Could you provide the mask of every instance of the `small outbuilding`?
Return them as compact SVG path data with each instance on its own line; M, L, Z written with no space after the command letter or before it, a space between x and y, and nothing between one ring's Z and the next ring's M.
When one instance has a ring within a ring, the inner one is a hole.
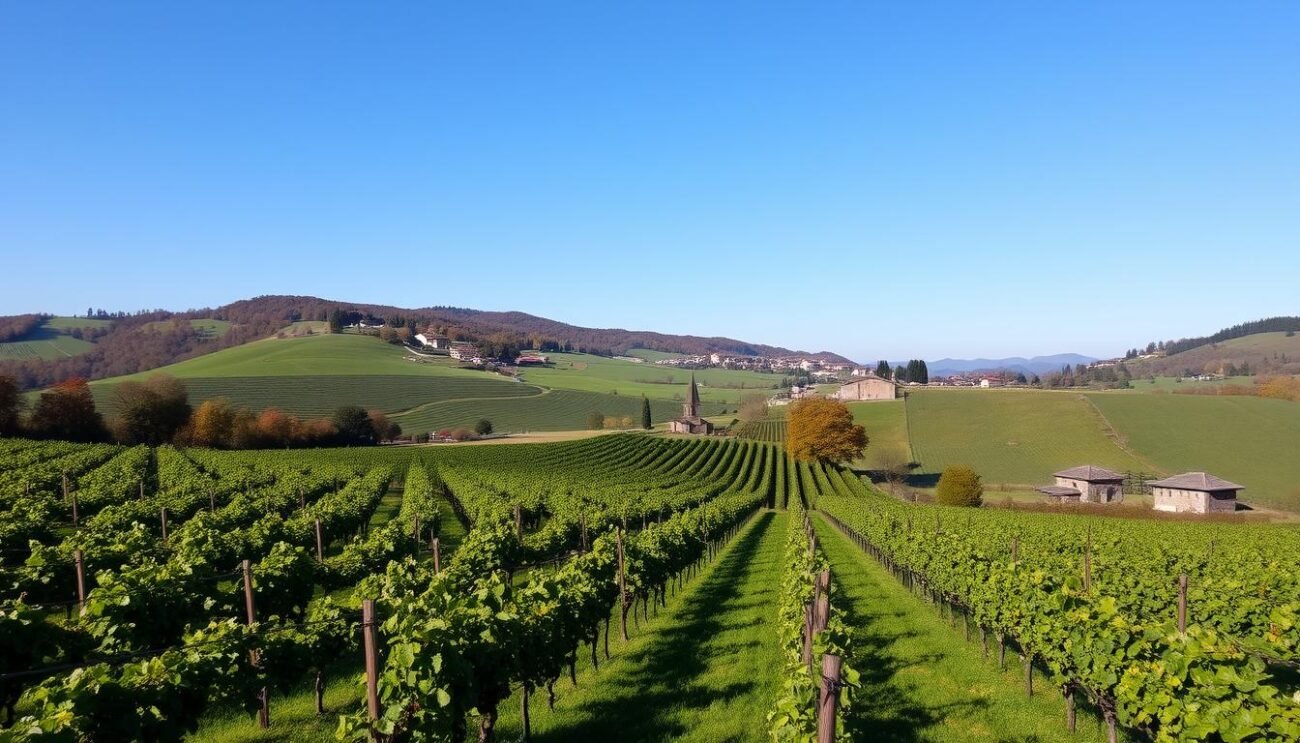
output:
M1152 487L1153 505L1154 510L1179 513L1206 513L1235 512L1238 492L1244 487L1203 472L1190 472L1147 483Z
M840 401L869 401L892 400L896 399L898 391L898 385L893 381L870 373L851 380L841 385L835 396Z
M1054 473L1055 485L1039 487L1037 491L1058 502L1080 502L1104 504L1122 502L1124 475L1107 469L1090 465L1083 465Z

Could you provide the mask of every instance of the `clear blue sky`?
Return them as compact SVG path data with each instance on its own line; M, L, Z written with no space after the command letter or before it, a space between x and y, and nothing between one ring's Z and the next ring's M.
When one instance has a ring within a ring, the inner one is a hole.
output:
M296 293L405 306L440 304L525 311L579 324L730 336L869 359L1079 352L1105 356L1154 338L1201 334L1259 316L1300 313L1300 9L1297 3L684 3L408 3L42 3L4 3L0 23L0 313L210 306L261 293Z

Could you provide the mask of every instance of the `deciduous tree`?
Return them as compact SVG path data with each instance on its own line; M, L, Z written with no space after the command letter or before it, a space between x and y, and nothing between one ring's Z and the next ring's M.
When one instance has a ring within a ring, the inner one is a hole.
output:
M155 374L143 382L126 381L118 384L114 391L121 431L126 443L156 445L172 442L177 432L189 421L191 413L186 386L179 380L166 374Z
M189 430L189 440L194 446L220 448L231 446L233 424L236 412L228 400L220 398L214 398L201 403L192 415Z
M58 384L41 394L29 422L30 432L39 437L83 442L100 441L107 439L107 432L102 416L97 412L92 394L85 379L73 378Z
M864 428L854 423L852 414L843 403L825 398L806 398L789 405L787 435L787 449L794 458L806 461L817 460L833 462L843 462L859 458L869 442Z
M971 467L962 465L950 465L943 471L937 486L935 496L937 502L943 505L977 507L981 505L982 501L983 487L980 476Z
M17 381L11 376L0 376L0 436L16 436L20 431L20 415L24 406Z
M352 445L371 444L375 443L375 434L369 413L363 408L353 405L339 407L334 415L333 420L339 443L343 445Z

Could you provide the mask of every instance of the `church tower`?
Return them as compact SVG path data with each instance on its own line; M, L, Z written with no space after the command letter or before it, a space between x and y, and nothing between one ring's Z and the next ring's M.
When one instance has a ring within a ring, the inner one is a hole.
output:
M698 411L700 400L694 375L692 374L687 401L683 405L683 418L693 418L698 417Z

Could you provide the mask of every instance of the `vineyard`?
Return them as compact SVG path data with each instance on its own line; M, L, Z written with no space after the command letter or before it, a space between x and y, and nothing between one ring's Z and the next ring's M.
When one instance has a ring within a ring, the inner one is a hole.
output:
M758 441L616 435L563 443L506 446L242 452L0 440L0 695L7 709L0 740L220 740L230 723L247 731L291 725L279 713L306 698L320 723L299 739L390 740L673 738L800 741L861 739L889 711L910 709L906 690L882 670L891 650L865 617L877 609L918 617L939 610L951 625L929 630L928 647L962 651L964 637L995 657L963 666L967 680L926 714L908 714L897 739L931 739L959 722L973 739L1066 739L1066 730L1161 740L1278 740L1299 738L1300 532L1287 528L1137 522L919 506L892 500L841 467L790 460L779 447ZM1008 648L1021 657L1024 684L1045 678L1061 698L1022 698L1012 671L1002 672ZM864 573L915 592L863 594ZM1059 705L1063 721L1054 730L1044 722Z

